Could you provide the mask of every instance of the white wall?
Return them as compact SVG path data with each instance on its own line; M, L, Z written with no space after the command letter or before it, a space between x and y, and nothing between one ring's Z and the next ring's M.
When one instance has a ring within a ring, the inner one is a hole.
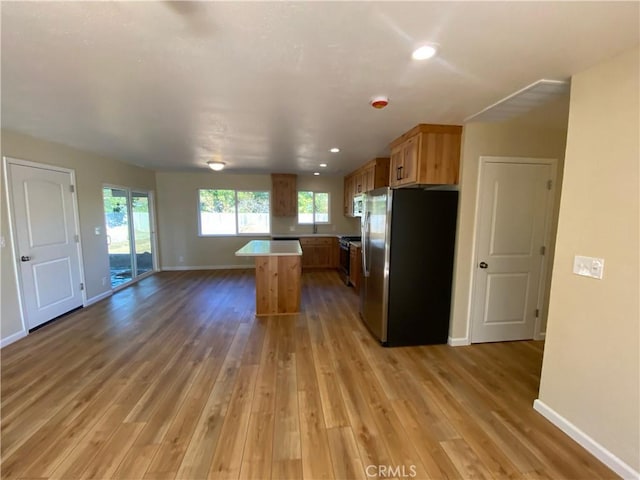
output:
M0 249L0 340L8 339L22 331L22 325L19 306L17 288L15 280L13 263L14 255L13 255L11 239L9 233L9 226L5 187L4 182L4 167L3 162L0 162L0 236L4 237L5 242L5 246Z
M639 474L640 468L640 211L640 115L639 92L640 50L637 48L573 77L565 164L548 323L539 399L549 409L572 424ZM578 276L571 272L575 254L605 258L603 279L599 280Z
M468 339L470 306L472 298L472 276L474 272L475 220L479 160L481 156L500 156L523 157L554 158L558 159L558 171L560 176L562 171L566 137L566 127L559 128L554 125L566 123L566 107L569 98L563 98L515 119L498 123L471 123L464 126L461 159L461 171L458 225L450 333L450 337L462 341ZM555 220L557 216L557 205L551 232L555 233ZM551 282L547 282L545 299L547 299ZM544 121L546 117L554 127L548 127ZM553 256L553 244L549 249L549 254ZM542 316L544 321L546 312L543 308ZM548 269L549 279L552 271Z
M79 211L80 231L83 253L83 263L87 298L90 299L110 291L110 285L102 286L102 277L109 277L109 269L106 239L104 232L104 219L102 195L103 183L132 187L151 191L155 190L155 176L153 171L133 166L113 159L82 151L63 145L3 130L2 135L2 156L5 156L73 169L76 175L76 188ZM0 279L1 301L0 335L3 340L20 331L22 327L20 319L16 285L13 267L13 246L9 235L7 206L4 198L6 185L3 185L3 198L1 216L1 231L7 242L6 247L1 249ZM102 235L95 235L94 229L97 225L102 228Z
M254 259L250 257L235 257L234 253L252 238L268 238L264 237L229 236L223 237L198 237L198 188L214 188L271 190L271 176L262 174L258 175L217 173L207 171L202 173L157 172L159 238L161 254L161 267L166 269L195 267L254 266ZM343 216L343 177L325 176L309 176L299 175L297 179L297 190L327 191L330 195L331 211L329 225L318 225L318 233L335 234L359 234L359 219L352 219ZM271 217L272 233L289 235L311 233L312 225L298 225L295 217Z

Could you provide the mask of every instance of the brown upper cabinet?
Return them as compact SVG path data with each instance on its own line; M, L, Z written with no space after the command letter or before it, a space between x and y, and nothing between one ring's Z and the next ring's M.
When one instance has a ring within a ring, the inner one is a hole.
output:
M385 157L383 158L377 158L367 163L363 168L367 175L366 186L366 191L368 191L385 186L389 186L389 179L390 157Z
M278 217L289 217L297 215L297 176L294 174L271 174L272 182L272 215Z
M391 161L389 183L390 187L401 187L422 184L458 184L462 126L424 124L420 124L401 136L390 144L391 150Z
M353 198L355 194L355 176L351 174L344 177L344 190L343 194L344 200L344 215L352 217L353 215Z
M353 197L365 193L373 189L389 185L389 166L390 160L387 156L383 158L376 158L368 162L358 169L344 177L344 216L353 216Z

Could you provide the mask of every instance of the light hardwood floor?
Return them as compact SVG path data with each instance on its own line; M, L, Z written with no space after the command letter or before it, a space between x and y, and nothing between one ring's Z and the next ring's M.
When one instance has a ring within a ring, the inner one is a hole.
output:
M254 271L161 272L93 306L72 313L2 350L1 426L2 478L59 479L91 478L154 479L254 478L258 479L475 478L579 479L612 478L616 476L533 410L532 403L537 396L543 344L539 342L515 342L458 347L436 346L384 349L373 340L357 317L358 297L331 270L304 273L301 315L255 318Z

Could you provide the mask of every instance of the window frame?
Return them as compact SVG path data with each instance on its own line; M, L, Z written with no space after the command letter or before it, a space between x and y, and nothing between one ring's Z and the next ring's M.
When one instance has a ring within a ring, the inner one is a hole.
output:
M271 190L257 190L226 188L197 188L197 209L198 231L198 237L249 237L270 236L272 224L271 218L272 198ZM234 213L235 233L203 233L202 226L200 191L229 190L234 192ZM265 193L268 195L269 203L268 210L266 213L268 220L268 232L253 232L243 233L239 232L238 196L238 192L245 193Z
M312 194L312 200L313 210L312 215L313 221L308 223L300 222L300 218L299 201L297 211L296 220L298 225L331 225L331 193L327 191L303 190L298 190L296 193L297 196L303 192ZM322 221L318 222L315 221L316 213L316 207L315 198L316 194L327 194L327 222ZM298 197L295 199L298 200Z

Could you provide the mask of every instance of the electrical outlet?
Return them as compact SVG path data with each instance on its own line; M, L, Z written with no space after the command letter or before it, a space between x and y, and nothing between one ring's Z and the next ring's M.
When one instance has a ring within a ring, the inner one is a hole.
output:
M0 236L0 248L4 248L6 245L5 241L5 237L4 236Z
M99 236L101 233L101 228L100 226L96 226L95 228L94 226L94 232L96 236Z
M178 259L180 263L183 263L184 261L184 256L179 256L179 259Z
M107 277L102 277L102 286L106 286L107 284Z
M604 259L600 258L581 256L575 256L574 258L573 273L581 276L585 276L598 279L603 279Z
M290 232L294 232L295 230L295 226L290 226L289 229Z

